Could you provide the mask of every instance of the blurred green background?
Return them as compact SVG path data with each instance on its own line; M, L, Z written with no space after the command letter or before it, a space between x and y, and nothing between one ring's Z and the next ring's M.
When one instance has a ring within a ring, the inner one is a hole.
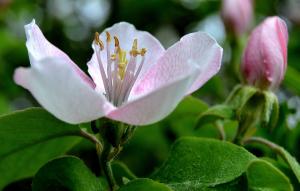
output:
M224 62L222 70L219 75L196 94L210 103L222 102L232 88L238 81L231 79L233 75L227 75L224 71L231 58L231 48L227 42L226 33L219 12L221 4L221 0L75 0L38 0L34 1L0 0L0 114L37 104L25 90L15 85L12 79L14 69L19 66L29 66L29 61L25 44L25 38L24 25L35 19L48 40L68 54L82 69L86 71L86 64L92 54L91 44L95 30L99 32L117 22L126 21L131 23L141 30L147 30L157 37L162 43L167 48L185 34L199 30L209 32L224 48ZM290 67L284 84L279 94L285 96L292 97L291 93L300 93L300 85L298 75L300 66L297 62L300 49L299 23L300 17L299 11L300 3L296 0L265 0L255 2L255 19L253 23L253 27L267 16L278 15L285 19L288 25L290 34L288 63Z
M65 52L85 71L87 71L86 64L92 54L91 44L95 31L99 32L117 22L126 21L135 25L137 29L148 31L157 37L166 48L170 46L184 35L188 33L201 30L210 33L221 45L224 49L223 67L218 75L193 95L211 105L222 103L226 98L235 85L239 83L238 78L233 76L232 71L226 71L230 64L232 52L224 26L220 16L220 8L222 1L218 0L34 0L29 1L15 0L0 0L0 115L19 109L39 105L28 92L14 83L12 78L14 70L19 66L29 66L29 61L25 44L25 37L24 26L34 18L48 40ZM297 147L300 143L300 129L299 125L300 115L300 34L300 0L256 0L255 5L255 17L252 25L252 29L267 16L279 15L286 21L289 30L288 67L285 79L281 87L277 92L281 105L281 125L271 135L262 130L261 134L287 148L299 161L300 151ZM192 134L192 125L185 124L192 120L181 119L182 115L188 115L178 108L176 116L179 120L174 124L167 119L160 123L147 128L141 128L120 157L137 175L147 175L166 158L169 145L178 137ZM86 143L82 143L80 147L70 152L83 157L92 166L97 164L90 158L96 158L92 147ZM197 132L197 136L217 137L216 131L212 128L204 128ZM190 109L196 105L201 112L201 107L207 107L200 104L189 104L182 106L183 110L188 108L197 114L197 108ZM246 34L243 40L248 39Z

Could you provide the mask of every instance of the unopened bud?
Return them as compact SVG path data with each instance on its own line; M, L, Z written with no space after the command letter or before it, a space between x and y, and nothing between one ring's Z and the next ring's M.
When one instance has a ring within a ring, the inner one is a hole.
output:
M274 16L266 19L257 27L252 32L245 50L242 62L242 66L241 69L244 79L248 84L264 90L268 89L273 90L277 88L280 84L284 77L287 65L287 53L288 33L286 25L284 21L278 17Z
M240 35L244 33L248 30L252 20L253 14L253 7L252 0L223 0L221 14L223 20L226 27L228 31L230 31L236 35Z

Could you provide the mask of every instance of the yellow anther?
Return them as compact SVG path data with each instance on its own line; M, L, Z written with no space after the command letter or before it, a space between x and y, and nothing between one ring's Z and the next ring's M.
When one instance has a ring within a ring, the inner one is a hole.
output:
M137 49L137 39L134 39L132 47L132 50L130 51L130 55L136 57L139 53Z
M132 50L137 50L137 39L134 39L133 43Z
M120 46L119 39L115 36L114 35L115 47L120 48Z
M112 54L110 58L112 59L110 60L116 60L116 55L114 54Z
M148 49L142 48L140 52L141 56L144 56L146 54L147 50Z
M111 41L111 37L110 33L106 31L106 41L109 42Z
M130 55L135 57L140 53L136 50L131 50L130 53Z
M95 32L95 42L100 48L102 51L104 49L104 45L102 41L101 41L99 37L99 33L97 32Z

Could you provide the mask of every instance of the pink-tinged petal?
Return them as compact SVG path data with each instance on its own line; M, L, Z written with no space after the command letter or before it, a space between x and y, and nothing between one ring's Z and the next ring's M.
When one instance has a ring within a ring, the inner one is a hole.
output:
M266 19L252 32L245 50L242 65L242 70L244 77L248 84L256 86L263 89L276 89L284 77L285 72L287 63L287 50L288 34L286 25L284 21L278 17L270 17Z
M87 64L88 68L88 72L93 80L93 81L96 85L96 91L104 93L105 91L105 90L101 74L99 67L98 60L97 62L96 54L94 53L91 59ZM104 62L102 62L105 68L106 68L106 61Z
M82 71L80 69L67 55L52 44L45 38L43 34L39 28L35 23L35 19L29 24L25 25L25 30L27 39L26 44L28 51L31 65L33 65L36 63L40 63L36 61L38 61L47 58L58 58L64 60L65 64L67 64L71 66L77 73L81 78L84 81L92 87L95 87L95 85L91 79Z
M111 53L113 53L114 49L113 35L114 36L118 37L122 49L128 52L131 50L134 39L138 39L138 48L146 48L147 50L146 56L144 64L137 81L139 81L141 76L153 65L156 64L158 59L164 54L165 50L158 40L149 33L144 31L140 31L136 29L133 25L126 22L121 22L113 25L112 27L108 28L100 34L100 38L103 42L105 47L103 51L101 51L101 57L104 68L106 69L107 63L106 52L106 48L108 45L106 42L106 33L104 32L109 32L111 36L112 40L109 46ZM97 85L97 89L103 89L103 85L98 63L96 55L94 53L91 59L88 63L89 73L92 77L94 81ZM127 57L129 61L129 54L127 54Z
M162 86L176 80L187 73L189 73L190 65L194 65L200 70L197 77L195 81L189 89L185 94L191 93L199 88L209 79L219 71L221 63L222 49L214 39L207 34L202 32L196 32L184 36L179 42L175 44L166 51L166 54L161 57L156 65L149 69L148 73L141 77L141 81L134 86L129 100L135 99L135 98L153 91Z
M155 91L143 96L124 105L108 114L107 117L111 119L124 122L129 124L136 125L146 125L154 123L161 120L172 112L185 95L185 93L190 87L195 80L199 72L199 68L196 68L194 65L189 66L195 70L190 70L175 81L172 82L161 87Z
M197 89L210 78L219 70L221 62L222 48L208 35L204 33L198 32L187 35L167 50L165 54L158 60L158 63L151 67L147 73L141 77L140 82L135 85L129 98L129 102L109 114L108 117L117 120L136 125L144 125L156 122L167 116L177 105L184 96Z
M73 67L65 62L65 60L60 58L46 58L35 62L31 68L18 68L15 72L14 79L16 83L29 90L31 93L42 106L56 117L66 122L74 124L91 121L100 118L115 108L112 105L106 101L104 95L98 93L86 83L81 78Z
M190 34L183 37L187 47L188 46L189 46L191 50L190 51L189 59L200 67L200 71L196 80L193 84L192 86L186 94L190 94L197 90L212 77L218 72L221 66L222 60L223 50L220 46L216 41L216 40L209 35L205 33L197 32L199 33Z

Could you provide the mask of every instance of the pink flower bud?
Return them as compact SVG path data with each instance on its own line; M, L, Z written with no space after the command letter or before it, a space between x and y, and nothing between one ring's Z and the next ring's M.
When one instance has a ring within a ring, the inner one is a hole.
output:
M257 27L253 30L247 44L244 54L242 62L242 71L245 81L249 84L257 87L263 89L276 89L280 84L284 77L287 65L287 53L288 33L286 25L284 21L278 17L274 16L266 19Z
M236 35L240 35L247 31L248 28L251 23L253 15L253 9L252 0L223 0L222 8L221 13L224 23L227 29L228 30L232 32Z

